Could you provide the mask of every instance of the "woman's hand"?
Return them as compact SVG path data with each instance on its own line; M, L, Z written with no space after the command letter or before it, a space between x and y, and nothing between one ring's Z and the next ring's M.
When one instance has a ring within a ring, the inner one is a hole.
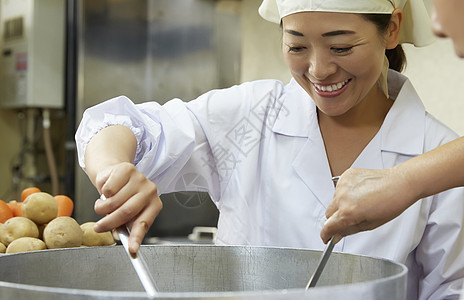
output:
M100 130L90 141L86 148L85 155L85 162L87 175L100 194L104 195L106 200L97 200L94 206L96 214L107 215L97 222L94 228L96 232L102 232L112 230L126 223L131 229L129 240L129 251L135 256L146 233L163 206L158 195L156 185L139 172L133 164L137 146L137 141L135 136L129 128L119 125L113 125Z
M336 236L335 242L338 242L342 237L362 231L373 229L388 222L400 214L416 200L408 187L408 183L400 173L398 175L395 168L382 170L349 169L342 174L336 186L334 198L328 207L326 213L327 220L321 232L321 238L326 244L332 236Z
M94 228L96 232L105 232L116 228L127 223L131 230L129 240L129 251L135 256L145 236L156 217L162 208L162 203L158 195L156 185L139 172L132 163L124 162L109 166L96 174L95 184L97 188L106 198L105 200L99 199L95 202L94 208L96 213L102 215L107 215L97 222Z

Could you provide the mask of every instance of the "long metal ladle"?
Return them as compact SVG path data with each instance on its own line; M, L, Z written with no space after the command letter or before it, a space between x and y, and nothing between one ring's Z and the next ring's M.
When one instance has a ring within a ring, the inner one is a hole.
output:
M333 242L333 236L328 243L317 266L316 269L309 280L306 286L306 290L311 287L314 287L319 279L322 273L331 253L333 249L335 244Z
M310 278L305 288L306 290L311 287L314 287L319 279L330 256L335 245L333 242L334 238L335 237L332 237L327 244L327 245L317 266L314 272ZM334 176L336 177L331 178L335 185L339 179L339 176Z
M158 293L158 288L151 274L143 257L141 251L140 247L138 251L134 258L129 251L129 230L125 224L116 229L118 236L124 248L126 253L127 253L134 268L146 292L149 297L155 297ZM102 194L100 197L101 200L106 200L106 197Z

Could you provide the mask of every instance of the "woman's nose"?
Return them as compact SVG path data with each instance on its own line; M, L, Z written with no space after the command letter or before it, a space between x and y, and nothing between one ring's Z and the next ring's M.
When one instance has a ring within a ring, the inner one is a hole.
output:
M308 72L312 78L319 80L323 80L336 72L337 66L331 61L330 56L319 53L311 53L309 60L309 65Z
M437 14L435 10L432 10L431 20L431 24L432 30L435 35L439 37L447 37L443 30L443 29Z

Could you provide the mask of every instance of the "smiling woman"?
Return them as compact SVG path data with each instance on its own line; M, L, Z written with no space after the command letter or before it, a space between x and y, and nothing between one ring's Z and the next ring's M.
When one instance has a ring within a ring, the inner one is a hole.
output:
M357 14L325 12L302 12L288 15L282 18L283 36L283 50L284 58L294 79L311 97L317 106L320 129L322 133L332 173L337 176L351 165L378 131L393 102L377 85L385 59L385 49L394 48L398 45L398 39L402 10L395 10L386 29L378 30L374 24ZM339 155L339 148L345 148L344 156ZM362 126L365 130L351 130ZM311 24L320 24L320 26L311 26ZM337 133L343 132L343 137Z
M86 110L76 136L80 163L100 192L106 196L106 201L96 200L96 212L105 215L97 224L96 231L106 231L126 223L132 224L131 249L134 253L162 206L158 195L174 191L196 189L207 191L220 211L216 240L217 244L293 247L321 250L325 246L318 235L325 220L325 212L335 190L332 180L351 166L377 169L391 167L453 139L458 136L426 112L422 103L408 79L396 70L401 70L401 60L389 63L392 56L386 53L405 42L422 45L430 41L429 18L421 1L366 0L265 0L260 7L261 16L282 26L283 56L293 78L287 86L277 80L259 80L220 90L211 91L190 102L174 99L161 106L154 102L135 104L123 95ZM462 281L464 272L464 234L461 230L464 222L464 190L457 189L428 197L411 207L403 216L375 230L344 239L335 246L335 251L386 258L403 263L408 267L408 299L441 299L455 296L457 292L449 287ZM186 177L202 178L195 186L176 184ZM114 147L105 147L110 142Z

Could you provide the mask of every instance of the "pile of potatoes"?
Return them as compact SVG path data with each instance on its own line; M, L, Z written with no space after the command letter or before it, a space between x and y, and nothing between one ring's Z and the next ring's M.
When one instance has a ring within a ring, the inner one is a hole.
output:
M57 217L58 211L58 205L56 199L50 194L43 192L38 192L30 195L24 200L21 209L23 216L18 216L10 218L4 224L0 223L0 253L15 253L48 249L52 249L87 246L107 246L116 244L111 232L98 233L93 230L94 222L89 222L79 225L76 220L68 216L63 216Z

